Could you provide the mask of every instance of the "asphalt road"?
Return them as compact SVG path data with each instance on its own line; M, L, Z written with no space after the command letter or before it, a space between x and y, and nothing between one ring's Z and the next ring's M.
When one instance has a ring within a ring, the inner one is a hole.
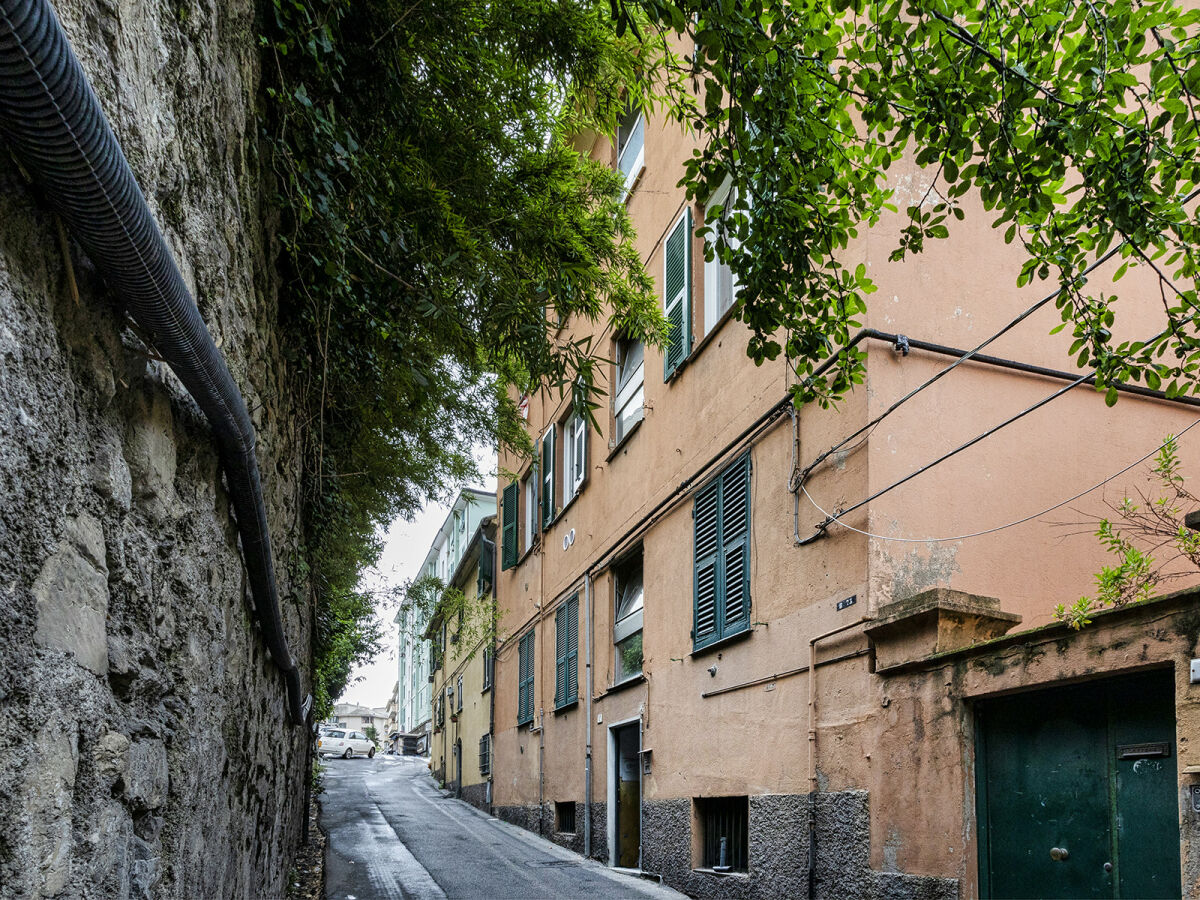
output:
M427 900L438 898L653 898L678 900L684 896L654 883L607 869L519 828L492 818L467 804L443 795L428 773L424 758L377 756L373 759L327 760L319 821L328 838L325 866L327 900L374 900L378 898L409 898Z

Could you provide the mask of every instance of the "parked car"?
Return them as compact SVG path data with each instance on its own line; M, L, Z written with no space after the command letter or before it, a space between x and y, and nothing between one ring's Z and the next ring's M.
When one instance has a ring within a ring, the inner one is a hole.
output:
M348 759L356 755L364 755L371 759L375 754L376 748L373 742L362 733L355 731L339 729L330 729L319 735L317 751L319 756L341 756Z

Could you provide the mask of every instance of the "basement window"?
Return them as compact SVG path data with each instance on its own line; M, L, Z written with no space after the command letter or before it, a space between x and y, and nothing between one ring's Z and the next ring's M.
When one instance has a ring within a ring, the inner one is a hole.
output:
M697 861L698 867L719 872L736 871L745 873L748 869L748 797L694 798L694 821L699 832L699 848L701 856Z
M555 831L561 833L568 833L572 834L576 832L576 801L555 802Z

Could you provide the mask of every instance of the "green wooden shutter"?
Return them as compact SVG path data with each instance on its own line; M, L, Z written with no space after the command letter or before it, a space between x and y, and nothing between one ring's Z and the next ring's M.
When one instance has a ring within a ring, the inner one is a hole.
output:
M694 529L694 617L693 640L695 650L750 628L750 529L751 525L750 490L751 467L750 456L746 454L726 468L717 479L697 493L693 506Z
M560 605L555 615L556 651L555 702L556 707L563 705L566 701L567 687L566 669L567 643L566 616L567 602Z
M663 293L664 309L669 326L668 343L664 353L664 381L668 380L689 354L692 330L692 293L691 262L692 226L691 211L688 207L666 240L664 252L664 289Z
M533 644L534 632L533 629L519 640L519 691L517 724L521 725L532 721L533 715L534 665L534 648Z
M721 591L724 599L720 629L723 637L748 629L750 622L750 477L750 458L746 454L721 474L722 509L721 526L722 563L721 568Z
M554 491L555 473L554 468L556 427L552 424L544 437L542 444L542 524L544 529L552 523L554 516Z
M519 486L515 483L511 483L504 488L502 496L502 569L508 569L514 567L517 563L519 556L518 544L519 512Z
M578 597L574 596L567 602L566 676L566 703L578 701L578 628L579 622Z
M698 649L718 639L718 582L720 503L720 483L719 478L696 495L693 508L694 528L694 615L693 638L694 648Z

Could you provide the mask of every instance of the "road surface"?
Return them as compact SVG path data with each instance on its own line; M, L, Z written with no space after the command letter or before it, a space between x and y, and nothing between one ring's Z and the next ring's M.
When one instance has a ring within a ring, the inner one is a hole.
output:
M325 866L327 900L375 900L379 898L410 898L414 900L439 900L443 898L652 898L678 900L684 896L648 880L616 872L509 824L492 818L463 802L444 796L434 783L422 757L380 756L373 758L333 759L326 762L319 823L328 836Z

